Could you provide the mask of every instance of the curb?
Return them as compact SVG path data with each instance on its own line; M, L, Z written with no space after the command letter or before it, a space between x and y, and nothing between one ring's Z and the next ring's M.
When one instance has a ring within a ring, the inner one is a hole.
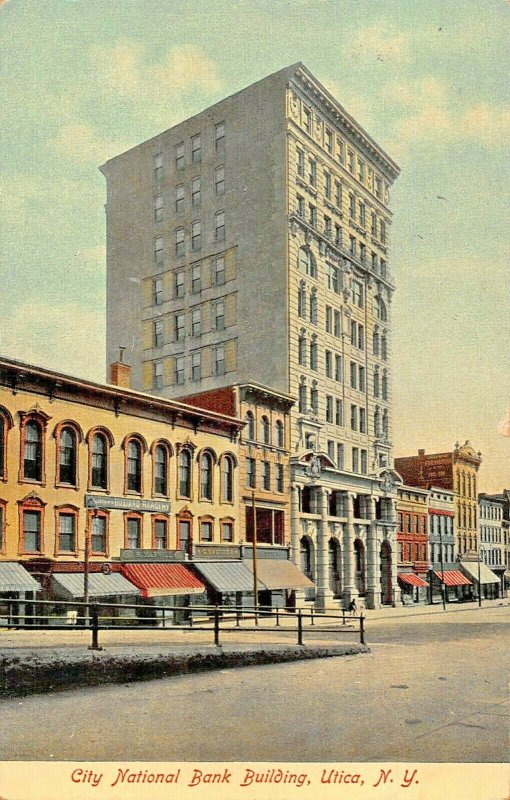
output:
M105 651L95 653L63 654L55 650L32 652L23 656L0 656L0 698L4 699L89 686L140 681L219 669L235 668L303 660L327 658L361 654L370 652L369 647L361 645L324 647L317 646L289 647L284 645L280 647L263 648L252 648L245 650L212 647L208 650L195 651L191 653L172 654L167 652L128 654L117 654Z

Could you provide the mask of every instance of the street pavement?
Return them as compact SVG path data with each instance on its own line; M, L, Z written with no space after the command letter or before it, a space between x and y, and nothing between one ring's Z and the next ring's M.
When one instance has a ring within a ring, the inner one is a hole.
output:
M69 691L0 702L3 734L0 743L0 760L263 761L323 761L506 762L510 713L508 692L510 611L509 605L490 604L481 609L473 607L433 613L368 615L367 634L371 654L304 662L225 670L144 682Z

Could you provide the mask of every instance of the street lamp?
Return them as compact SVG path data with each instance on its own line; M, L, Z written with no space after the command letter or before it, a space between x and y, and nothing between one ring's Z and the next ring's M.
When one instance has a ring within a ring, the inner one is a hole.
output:
M83 601L85 605L85 613L88 617L89 589L89 570L90 554L91 532L91 527L97 514L97 509L95 499L88 497L87 508L92 511L92 515L88 519L85 528L84 561L84 577L83 586L84 588Z
M479 543L478 554L478 604L480 608L481 606L481 555L483 551L481 546Z

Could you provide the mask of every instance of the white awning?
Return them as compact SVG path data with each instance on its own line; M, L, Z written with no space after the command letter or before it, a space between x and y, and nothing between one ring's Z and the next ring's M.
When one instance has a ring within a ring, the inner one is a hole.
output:
M11 592L16 593L33 592L37 592L41 590L41 586L19 562L0 562L0 593L6 593Z
M121 595L140 596L140 590L129 581L120 573L113 572L109 574L95 573L89 573L89 598L107 597ZM81 599L84 595L84 572L79 573L53 573L52 578L54 589L72 597L74 599Z
M483 585L498 583L500 582L500 578L493 572L489 568L484 562L478 562L460 562L461 569L473 580L478 584L480 574L480 583Z

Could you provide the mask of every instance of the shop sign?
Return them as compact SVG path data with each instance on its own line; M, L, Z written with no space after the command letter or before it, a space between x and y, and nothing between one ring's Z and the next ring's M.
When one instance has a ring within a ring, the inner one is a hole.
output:
M170 501L151 500L137 497L115 497L100 495L95 495L85 494L85 508L92 509L118 510L170 514Z

